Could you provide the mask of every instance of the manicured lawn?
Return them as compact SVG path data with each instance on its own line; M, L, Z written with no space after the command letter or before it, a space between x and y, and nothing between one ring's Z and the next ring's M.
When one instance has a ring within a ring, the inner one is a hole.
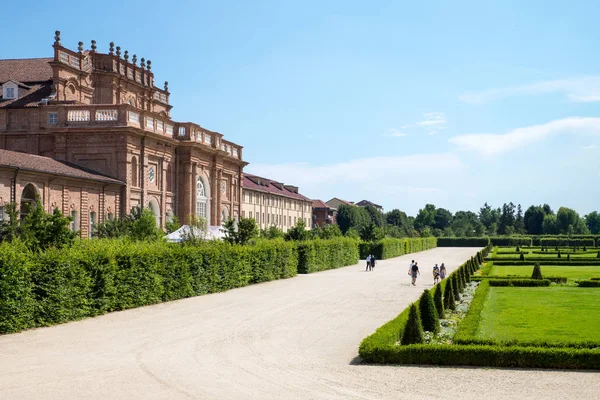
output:
M482 312L482 317L477 336L482 339L493 339L503 341L513 340L536 341L576 342L585 341L600 341L600 312L597 307L600 302L600 290L596 288L585 288L557 286L551 287L491 287Z
M593 276L600 276L600 266L553 266L551 265L547 266L541 266L542 276L557 276L566 277L570 280L577 280L588 279ZM534 266L530 265L531 266L493 266L489 274L491 276L506 276L510 275L525 276L531 276Z

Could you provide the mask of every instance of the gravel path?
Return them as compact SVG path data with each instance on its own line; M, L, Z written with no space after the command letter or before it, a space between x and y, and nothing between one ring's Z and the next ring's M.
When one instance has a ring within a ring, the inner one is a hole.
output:
M477 251L472 248L438 248L424 252L379 262L374 272L364 272L363 262L355 266L237 289L226 292L110 314L77 322L0 337L0 399L362 399L437 398L460 399L476 398L497 399L597 399L600 388L600 373L585 372L357 365L357 349L362 339L397 314L432 284L430 269L434 262L445 262L451 271ZM417 259L425 271L413 288L407 275L408 263L412 258Z

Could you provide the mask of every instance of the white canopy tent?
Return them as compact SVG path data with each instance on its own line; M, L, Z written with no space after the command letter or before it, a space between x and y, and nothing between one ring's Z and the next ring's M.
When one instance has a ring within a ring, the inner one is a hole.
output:
M181 242L190 234L203 240L222 240L226 235L221 231L222 227L218 226L208 226L205 232L195 227L189 228L191 227L187 225L183 225L177 230L165 236L165 239L170 242Z

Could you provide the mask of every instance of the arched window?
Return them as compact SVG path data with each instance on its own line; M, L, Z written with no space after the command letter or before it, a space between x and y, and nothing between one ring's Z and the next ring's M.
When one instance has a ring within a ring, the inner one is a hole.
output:
M41 198L40 197L39 193L36 187L32 184L27 184L22 192L20 206L20 215L22 220L34 206L35 207L37 199Z
M207 193L205 189L204 184L200 176L197 180L196 206L196 216L200 218L208 219L207 206L208 200Z
M133 156L131 162L132 166L131 167L131 180L132 186L137 187L139 182L138 177L138 166L137 157Z

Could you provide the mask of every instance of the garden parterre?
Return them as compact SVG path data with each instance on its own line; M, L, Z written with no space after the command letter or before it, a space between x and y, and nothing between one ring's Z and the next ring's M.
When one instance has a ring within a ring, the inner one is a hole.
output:
M359 353L365 361L375 363L457 365L578 369L600 369L600 335L597 329L600 324L600 314L596 309L600 296L600 281L588 279L600 275L600 266L584 266L576 263L551 267L541 265L542 275L555 275L549 279L532 279L533 264L528 266L520 265L519 252L517 256L513 258L516 266L504 265L499 267L490 261L478 265L480 269L473 274L473 280L480 282L464 319L459 321L453 338L449 341L417 342L405 346L399 341L407 325L411 323L406 310L393 320L384 325L360 344ZM439 283L440 287L455 281L447 279ZM585 279L581 285L586 287L576 287L577 279ZM469 267L467 263L459 268L468 272ZM495 248L494 253L512 250ZM492 249L488 247L483 252L485 256ZM432 334L425 331L425 337L429 338ZM503 271L503 275L495 276L498 271Z

